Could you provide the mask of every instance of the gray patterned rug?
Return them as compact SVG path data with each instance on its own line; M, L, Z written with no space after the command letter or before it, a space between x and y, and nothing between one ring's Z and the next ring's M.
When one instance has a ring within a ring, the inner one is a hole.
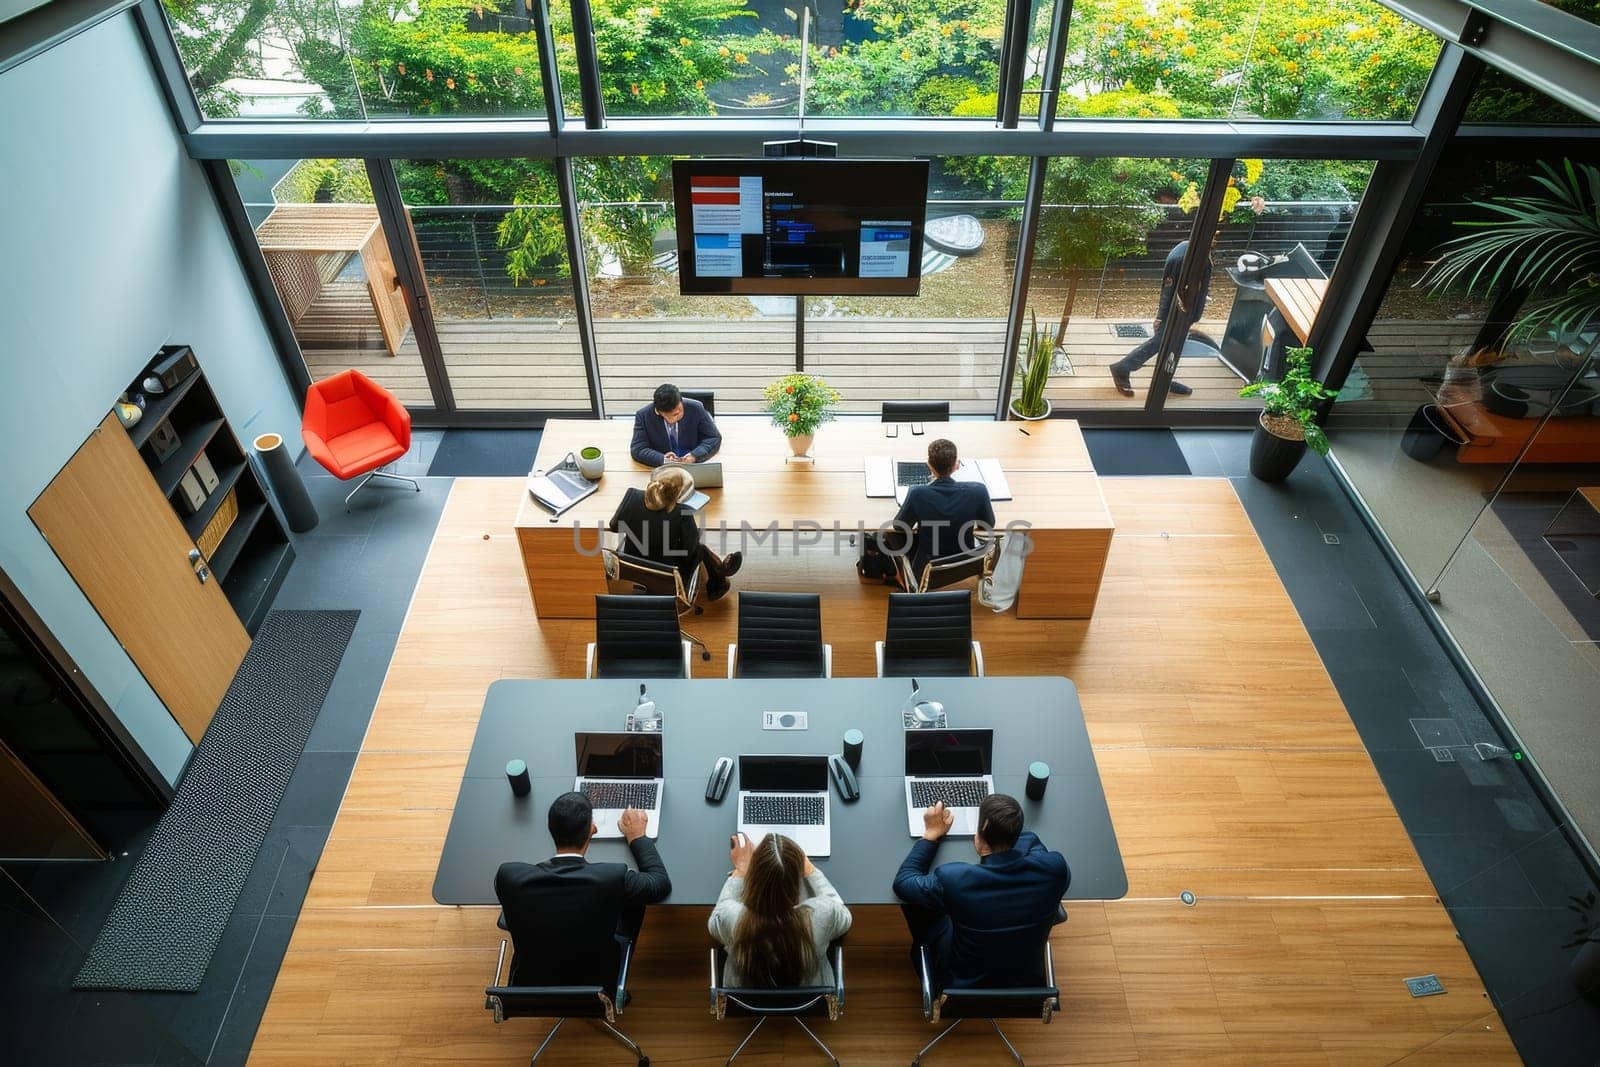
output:
M74 981L74 989L197 991L324 701L357 622L358 611L272 611L264 621L196 751L171 804L152 835Z

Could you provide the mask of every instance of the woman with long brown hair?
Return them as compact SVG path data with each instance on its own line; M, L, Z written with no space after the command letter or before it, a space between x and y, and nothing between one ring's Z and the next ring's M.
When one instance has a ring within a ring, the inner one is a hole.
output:
M851 914L824 874L815 868L797 843L782 834L769 833L756 846L743 834L736 835L730 854L734 870L726 881L707 925L711 934L729 953L722 980L726 986L781 988L833 985L834 976L827 957L828 945L851 928Z

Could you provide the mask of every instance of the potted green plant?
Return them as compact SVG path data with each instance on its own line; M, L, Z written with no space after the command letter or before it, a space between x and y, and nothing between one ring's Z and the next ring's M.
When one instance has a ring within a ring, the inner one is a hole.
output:
M1312 352L1311 348L1287 348L1286 369L1281 380L1259 380L1243 388L1239 394L1242 398L1259 398L1264 406L1253 436L1250 458L1250 472L1260 480L1274 482L1286 479L1301 459L1308 445L1319 455L1327 455L1329 443L1321 427L1315 420L1317 404L1336 394L1311 376L1310 363Z
M1035 421L1047 418L1051 411L1051 404L1044 394L1049 379L1057 341L1048 333L1039 333L1036 314L1030 312L1030 330L1024 346L1024 353L1018 364L1018 394L1010 401L1011 414L1025 421Z
M1573 932L1573 939L1562 948L1579 948L1569 968L1572 984L1587 998L1600 1004L1600 912L1596 911L1597 895L1591 890L1581 897L1575 896L1570 898L1569 908L1580 916L1580 926Z
M765 411L786 436L794 456L809 455L815 432L820 425L835 418L835 406L842 397L820 377L804 374L790 374L780 378L764 388Z

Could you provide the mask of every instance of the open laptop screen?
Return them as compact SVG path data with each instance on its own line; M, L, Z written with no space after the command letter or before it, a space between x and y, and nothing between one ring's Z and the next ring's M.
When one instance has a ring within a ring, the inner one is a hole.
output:
M577 774L583 777L600 778L662 778L662 736L658 733L608 733L576 732L575 737Z
M912 776L979 776L991 773L993 729L966 729L962 730L905 730L905 774Z
M777 755L757 756L741 755L739 761L739 788L744 791L771 792L808 792L825 791L828 787L827 757L818 755Z

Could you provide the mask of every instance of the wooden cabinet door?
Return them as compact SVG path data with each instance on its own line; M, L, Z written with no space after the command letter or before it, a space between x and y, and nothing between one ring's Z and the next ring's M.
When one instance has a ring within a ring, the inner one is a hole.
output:
M251 641L215 578L200 581L188 554L195 546L114 414L107 416L29 509L30 517L189 738L198 741L219 704Z
M0 741L0 811L6 812L5 820L0 820L0 857L11 859L59 860L70 859L107 859L107 855L57 799L4 743Z

